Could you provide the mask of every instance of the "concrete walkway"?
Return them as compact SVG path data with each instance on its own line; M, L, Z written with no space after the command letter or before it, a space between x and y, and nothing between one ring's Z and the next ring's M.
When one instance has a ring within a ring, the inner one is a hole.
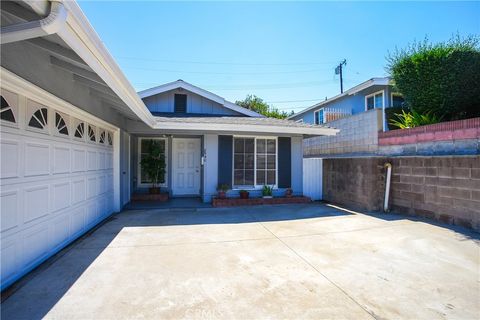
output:
M297 319L301 318L358 319L478 319L480 315L479 252L479 235L466 230L393 215L371 216L346 212L320 204L250 207L230 209L164 210L126 211L116 216L89 236L79 241L54 262L44 267L0 305L2 319L129 319L133 318L156 319L208 318L229 319Z

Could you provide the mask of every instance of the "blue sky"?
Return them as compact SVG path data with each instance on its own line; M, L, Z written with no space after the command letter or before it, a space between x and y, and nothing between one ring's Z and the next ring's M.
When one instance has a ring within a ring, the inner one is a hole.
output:
M211 91L231 101L242 99L248 94L255 94L282 110L299 110L327 97L331 97L339 93L339 79L334 74L334 68L343 58L348 59L344 73L344 87L348 88L372 77L385 76L386 55L396 47L403 47L415 40L422 40L426 35L432 42L448 40L452 34L480 34L480 2L267 2L133 2L128 1L108 2L80 1L80 6L123 71L136 89L141 90L178 79L182 79Z

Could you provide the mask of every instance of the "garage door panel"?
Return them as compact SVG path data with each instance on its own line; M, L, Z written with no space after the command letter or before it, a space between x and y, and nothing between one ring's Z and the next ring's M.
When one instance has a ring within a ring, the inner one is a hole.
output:
M68 241L71 235L70 217L68 213L64 212L58 217L54 219L50 232L52 240L53 251L59 250L59 247L63 247Z
M13 277L16 273L19 267L19 252L21 252L18 247L19 243L17 234L12 236L3 238L2 237L1 258L1 269L0 273L1 275L1 279L5 279L5 281Z
M47 222L42 222L41 224L30 229L24 230L23 235L23 241L22 255L20 258L20 264L24 266L27 269L31 268L34 265L45 258L48 254L51 246L49 240L49 230Z
M91 171L97 170L97 152L95 151L90 150L87 152L88 164L88 170Z
M48 215L50 207L49 202L50 197L49 190L49 185L36 185L38 186L29 187L24 189L24 203L25 207L24 218L24 223L27 223L44 216Z
M77 114L73 116L63 108L62 116L69 125L69 136L61 135L56 130L54 121L48 120L48 127L40 131L28 128L28 117L19 117L19 122L12 126L0 126L1 176L0 182L1 186L0 198L1 212L0 222L1 238L1 284L3 288L72 241L112 213L114 208L113 181L113 146L109 145L110 139L99 141L100 132L106 132L108 136L112 135L112 126L105 126L93 118L83 119ZM87 129L90 125L97 130L96 141L87 141L86 135L82 138L74 138L75 129L73 124L84 123ZM56 114L55 106L46 106L50 115ZM26 115L25 105L19 105L19 114ZM35 101L34 97L27 97L31 101ZM20 101L26 101L24 96Z
M83 178L81 179L77 179L73 180L72 185L72 204L77 204L85 200L86 198L86 186L85 179Z
M6 178L19 177L19 162L20 142L16 141L8 139L9 140L2 140L0 144L1 162L1 175L2 179Z
M74 149L73 152L73 172L81 172L86 170L86 151L81 149Z
M18 227L19 222L18 221L20 210L19 201L20 199L19 194L19 190L13 190L9 191L5 191L0 194L1 208L1 215L0 219L1 231L4 232Z
M58 146L54 146L53 149L53 174L69 173L70 171L71 160L70 157L70 148L67 146L62 145Z
M49 164L50 166L50 145L42 143L36 143L26 142L25 145L25 176L48 175L50 172Z
M53 202L53 211L56 211L64 209L69 207L70 205L70 183L68 182L61 182L63 183L54 184L53 188L52 189L53 199L52 204Z

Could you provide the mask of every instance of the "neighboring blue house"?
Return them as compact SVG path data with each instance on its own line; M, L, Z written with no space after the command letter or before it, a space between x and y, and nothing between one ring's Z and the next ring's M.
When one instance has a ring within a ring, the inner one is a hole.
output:
M403 104L404 100L401 94L395 93L390 82L390 78L386 77L382 78L372 78L356 86L351 88L343 93L309 107L289 117L288 119L311 124L322 124L352 115L358 114L376 108L382 108L384 126L383 127L384 131L388 129L385 118L385 108L400 106Z

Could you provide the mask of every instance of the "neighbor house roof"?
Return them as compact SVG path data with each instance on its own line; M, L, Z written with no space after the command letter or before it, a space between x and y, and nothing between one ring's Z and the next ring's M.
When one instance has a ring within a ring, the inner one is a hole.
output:
M215 132L222 131L234 131L238 133L242 133L253 132L275 134L281 133L288 134L317 135L335 135L340 130L326 126L301 123L294 121L263 117L239 117L223 116L221 117L194 117L190 118L178 117L156 117L156 128L163 129L178 129L180 125L182 129L196 131L211 131Z
M169 91L181 88L218 103L229 109L251 117L265 117L258 113L235 104L224 99L224 98L206 90L179 79L179 80L165 84L141 91L138 94L142 99L148 97L163 93Z
M378 77L376 78L372 78L360 84L355 86L340 94L331 98L320 102L288 117L288 119L294 119L300 115L310 111L318 108L326 104L328 104L343 97L357 94L359 92L368 88L372 86L379 85L387 85L391 82L389 77Z

